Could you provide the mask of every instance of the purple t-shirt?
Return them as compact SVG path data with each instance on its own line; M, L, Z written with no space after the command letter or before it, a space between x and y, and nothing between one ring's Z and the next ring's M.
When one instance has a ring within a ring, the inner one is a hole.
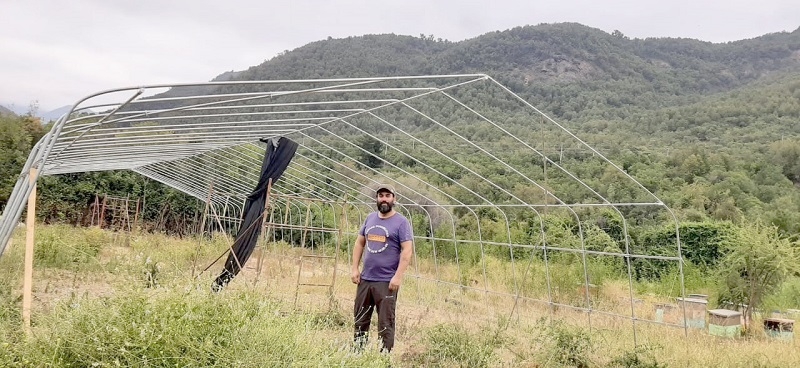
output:
M413 233L409 221L398 212L386 219L381 219L376 212L372 212L367 218L359 233L366 238L365 248L361 278L368 281L390 281L396 272L399 264L401 249L400 242L413 240Z

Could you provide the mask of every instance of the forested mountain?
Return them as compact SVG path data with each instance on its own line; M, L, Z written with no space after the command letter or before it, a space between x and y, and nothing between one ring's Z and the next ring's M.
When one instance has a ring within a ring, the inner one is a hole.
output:
M223 73L213 80L261 80L475 73L487 73L602 151L678 211L683 219L739 220L757 216L779 225L785 233L800 234L800 164L796 164L800 156L800 30L765 35L751 39L717 44L689 39L662 38L632 39L615 30L612 34L572 22L521 27L490 33L456 43L432 36L370 35L317 41L281 54L247 70ZM83 189L87 193L132 187L126 184L117 185L110 181L101 189ZM167 92L164 96L191 95L200 90L186 88ZM83 188L73 183L70 188Z
M697 142L715 143L723 146L735 142L751 142L767 144L777 139L790 139L799 134L800 96L800 28L791 33L777 33L746 40L717 44L689 39L658 38L630 39L617 31L611 34L579 24L557 24L519 27L501 32L494 32L460 42L451 42L428 36L371 35L318 41L287 52L232 76L233 80L261 80L469 73L487 73L521 95L544 112L579 133L600 133L587 137L600 147L613 146L609 142L635 139L651 149Z
M455 43L428 36L371 35L314 42L278 56L235 76L237 80L288 79L470 73L487 73L532 101L540 108L562 120L586 121L593 118L625 117L626 112L695 103L698 97L733 90L768 77L800 72L800 28L792 33L780 33L724 44L715 44L688 39L630 39L618 32L611 34L578 24L560 24L518 27L507 31L490 33L471 39Z
M567 23L521 27L487 34L457 43L426 36L371 35L318 41L284 53L234 76L237 80L258 80L471 73L488 73L598 148L678 210L681 217L700 221L707 218L737 221L747 217L759 217L780 225L785 232L796 234L800 229L800 193L800 165L794 163L800 156L800 29L740 41L717 44L695 40L667 38L631 39L616 31L611 34L579 24Z

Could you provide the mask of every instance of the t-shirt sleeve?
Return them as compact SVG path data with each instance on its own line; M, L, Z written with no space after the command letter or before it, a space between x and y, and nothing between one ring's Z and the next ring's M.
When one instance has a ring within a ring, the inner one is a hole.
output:
M368 216L362 224L360 229L359 231L359 235L364 236L366 236L365 232L366 228L366 224L369 220L369 216L371 215L368 215Z
M413 231L411 226L408 220L404 221L403 221L399 229L400 237L399 235L400 241L401 243L407 241L413 241Z

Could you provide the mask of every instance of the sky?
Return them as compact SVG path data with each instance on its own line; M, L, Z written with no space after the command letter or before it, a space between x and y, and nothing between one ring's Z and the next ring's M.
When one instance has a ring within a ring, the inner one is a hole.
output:
M800 0L605 0L519 0L515 1L425 0L384 1L378 0L293 1L273 0L135 0L0 0L0 105L26 110L35 102L40 112L75 103L88 95L109 89L153 84L205 82L226 71L246 69L270 59L282 51L294 49L318 40L372 34L432 35L453 41L473 38L488 32L544 23L576 22L608 32L618 30L632 38L661 37L681 37L713 42L725 42L751 38L774 32L792 31L800 27Z

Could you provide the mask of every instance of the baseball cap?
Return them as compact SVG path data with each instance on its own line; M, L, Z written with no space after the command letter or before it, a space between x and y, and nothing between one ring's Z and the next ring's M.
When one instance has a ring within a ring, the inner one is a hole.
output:
M395 191L394 187L388 184L378 184L375 188L375 192L376 194L380 192L389 192L393 195L396 195L396 191Z

